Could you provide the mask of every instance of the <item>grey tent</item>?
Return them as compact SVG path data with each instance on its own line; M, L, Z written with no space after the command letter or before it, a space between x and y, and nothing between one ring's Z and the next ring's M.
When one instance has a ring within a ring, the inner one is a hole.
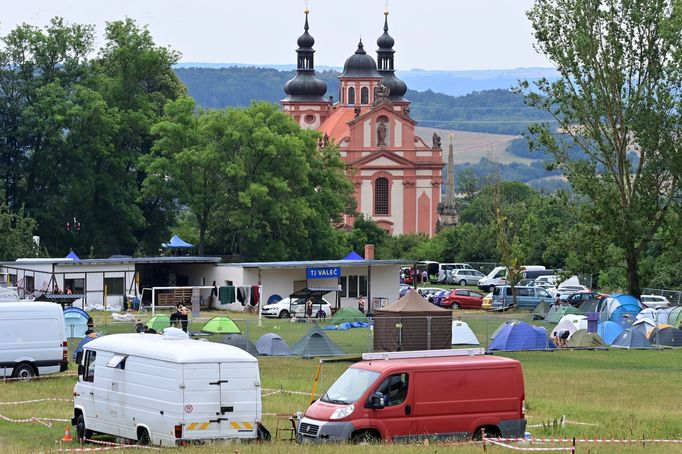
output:
M546 316L550 308L550 306L551 305L547 304L543 299L535 308L531 313L533 317L533 319L544 319Z
M658 327L653 329L649 335L649 341L655 345L675 347L682 347L682 330L672 327L664 327L662 328Z
M598 334L589 332L583 328L574 332L569 338L566 344L566 348L583 349L593 349L604 348L607 346Z
M415 290L411 289L404 296L393 303L376 310L374 320L374 350L378 352L385 351L405 351L435 349L450 349L452 334L452 311L438 307L427 301Z
M282 338L282 337L274 333L266 333L259 338L256 343L256 350L260 355L271 356L290 356L292 353L287 343Z
M586 314L592 312L600 312L602 304L601 303L602 300L594 299L589 299L580 304L578 308L582 314Z
M649 349L653 347L650 342L646 337L646 336L636 329L626 329L617 336L611 345L612 347L628 349Z
M325 356L342 355L345 353L315 324L298 342L291 347L292 354L306 357L319 356Z
M219 342L225 344L234 346L239 348L253 355L259 355L255 345L247 338L240 334L228 334L223 337Z

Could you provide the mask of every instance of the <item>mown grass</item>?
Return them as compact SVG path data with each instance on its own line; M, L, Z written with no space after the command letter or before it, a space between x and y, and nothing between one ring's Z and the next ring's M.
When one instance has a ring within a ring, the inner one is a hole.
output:
M682 351L669 349L652 351L583 351L521 352L504 354L522 361L525 376L527 416L530 424L548 423L545 427L529 428L535 437L622 438L642 439L663 438L682 439L682 407L677 401L678 390L682 389ZM51 429L36 423L16 424L0 420L0 452L15 453L46 452L57 449L67 423L55 423ZM317 359L260 357L262 388L309 393L318 363ZM23 383L0 381L0 402L19 401L49 397L70 398L76 378L70 375ZM223 452L258 453L338 453L340 446L301 446L285 440L278 440L268 444L246 443L221 443L184 447L164 452L212 453ZM289 415L306 409L309 396L282 392L263 396L264 425L275 435L277 427L290 427L286 417L278 418L276 414ZM0 414L14 419L35 417L69 418L72 410L70 402L40 402L15 406L0 405ZM342 446L349 452L432 453L442 452L473 453L484 452L479 445L416 445ZM234 318L249 319L249 338L255 340L262 332L277 331L290 343L296 340L310 327L304 323L293 323L277 320L265 322L259 327L253 315L232 314ZM593 445L579 443L577 453L655 453L668 454L682 452L681 445ZM467 320L481 340L485 335L484 330L491 332L503 321L510 318L527 318L526 314L485 314L463 311L463 319ZM366 351L368 330L350 330L329 333L337 342L353 352ZM318 392L325 390L349 364L331 363L323 366ZM104 318L98 314L96 320L98 330L106 332L132 331L132 324L104 324ZM567 424L563 427L554 427L553 422L563 416L568 420L592 425ZM493 447L488 451L509 452L503 448ZM70 373L76 369L72 363Z

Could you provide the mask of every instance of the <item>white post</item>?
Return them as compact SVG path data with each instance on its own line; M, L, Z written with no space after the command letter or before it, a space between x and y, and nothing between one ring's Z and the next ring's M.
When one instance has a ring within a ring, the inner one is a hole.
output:
M156 288L154 287L150 290L152 290L152 316L156 315L155 314L155 292Z

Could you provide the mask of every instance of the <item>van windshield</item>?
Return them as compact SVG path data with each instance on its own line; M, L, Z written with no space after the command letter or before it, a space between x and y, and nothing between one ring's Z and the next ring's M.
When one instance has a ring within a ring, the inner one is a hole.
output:
M322 397L320 401L336 404L350 404L356 402L362 395L380 376L379 372L356 368L351 367L342 374Z

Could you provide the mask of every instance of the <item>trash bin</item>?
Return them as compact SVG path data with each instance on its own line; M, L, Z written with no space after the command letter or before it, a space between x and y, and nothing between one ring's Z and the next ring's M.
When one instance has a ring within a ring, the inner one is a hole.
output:
M588 312L587 315L587 321L588 329L587 327L588 332L595 333L596 333L598 329L599 313L600 312Z

